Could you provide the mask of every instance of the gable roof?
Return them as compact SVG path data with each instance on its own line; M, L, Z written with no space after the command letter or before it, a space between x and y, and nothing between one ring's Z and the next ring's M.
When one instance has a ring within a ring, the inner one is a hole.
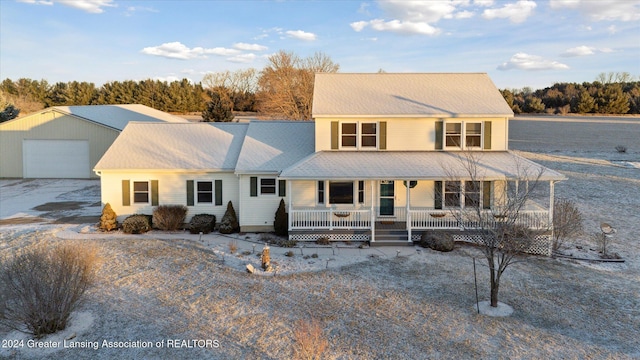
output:
M159 122L186 123L188 120L139 104L121 104L119 105L94 105L72 106L56 106L42 111L52 110L61 112L70 115L82 118L86 120L104 125L108 127L122 131L130 121L147 122Z
M315 77L312 114L313 118L338 116L347 117L460 117L513 117L513 112L489 77L486 73L318 73Z
M468 161L464 152L416 151L321 151L313 154L294 165L282 171L280 177L285 179L300 180L315 180L319 179L350 180L376 179L391 180L401 179L406 180L419 180L430 179L434 180L451 179L470 179L470 174L465 165ZM493 151L472 153L473 158L477 163L477 180L492 180L523 179L547 181L552 180L566 180L565 176L555 171L508 151Z
M252 121L249 125L241 151L236 168L236 173L277 173L309 155L315 151L315 127L313 122L288 121Z
M249 123L150 123L130 122L96 165L94 170L137 170L234 171Z

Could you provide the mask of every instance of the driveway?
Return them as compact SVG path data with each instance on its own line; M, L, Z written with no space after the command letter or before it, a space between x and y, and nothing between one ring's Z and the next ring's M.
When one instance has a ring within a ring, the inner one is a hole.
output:
M98 221L103 207L100 200L100 180L50 179L13 179L11 180L0 180L0 225L36 223L52 223L71 224L94 223Z

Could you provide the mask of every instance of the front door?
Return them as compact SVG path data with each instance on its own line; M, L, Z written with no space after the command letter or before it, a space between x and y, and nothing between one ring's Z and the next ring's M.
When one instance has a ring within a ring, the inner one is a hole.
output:
M394 181L380 181L379 212L379 216L393 216L394 214L395 201L394 190Z

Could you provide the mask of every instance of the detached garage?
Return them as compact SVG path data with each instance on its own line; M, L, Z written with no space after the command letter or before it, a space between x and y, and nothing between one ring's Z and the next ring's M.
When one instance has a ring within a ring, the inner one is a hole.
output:
M0 178L97 178L92 169L129 121L168 122L189 122L184 119L141 105L96 105L94 106L70 106L54 107L0 124Z

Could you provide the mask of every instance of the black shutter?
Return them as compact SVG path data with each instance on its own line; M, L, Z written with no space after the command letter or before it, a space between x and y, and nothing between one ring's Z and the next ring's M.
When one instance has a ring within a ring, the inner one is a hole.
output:
M250 177L250 196L253 197L257 197L258 191L257 181L257 177Z
M194 206L194 181L192 180L187 180L186 183L186 195L187 199L186 200L187 206Z
M215 180L215 205L222 205L223 201L223 195L222 184L222 180Z
M154 206L158 206L159 204L158 184L158 180L151 180L151 205Z
M437 209L442 209L442 200L443 194L442 196L443 186L443 182L441 181L435 181L434 184L434 208Z
M435 149L438 150L442 150L443 148L443 122L438 120L435 124Z
M338 149L339 147L339 123L336 121L332 121L331 124L331 149Z
M483 141L484 145L484 149L489 150L491 149L491 125L491 121L485 121L484 124L484 132L483 137L484 137Z
M279 192L279 196L281 197L285 197L286 195L286 180L278 180Z
M489 181L483 181L483 209L490 209L491 201L491 182Z
M130 206L131 197L130 194L130 180L122 180L122 205L125 206Z

